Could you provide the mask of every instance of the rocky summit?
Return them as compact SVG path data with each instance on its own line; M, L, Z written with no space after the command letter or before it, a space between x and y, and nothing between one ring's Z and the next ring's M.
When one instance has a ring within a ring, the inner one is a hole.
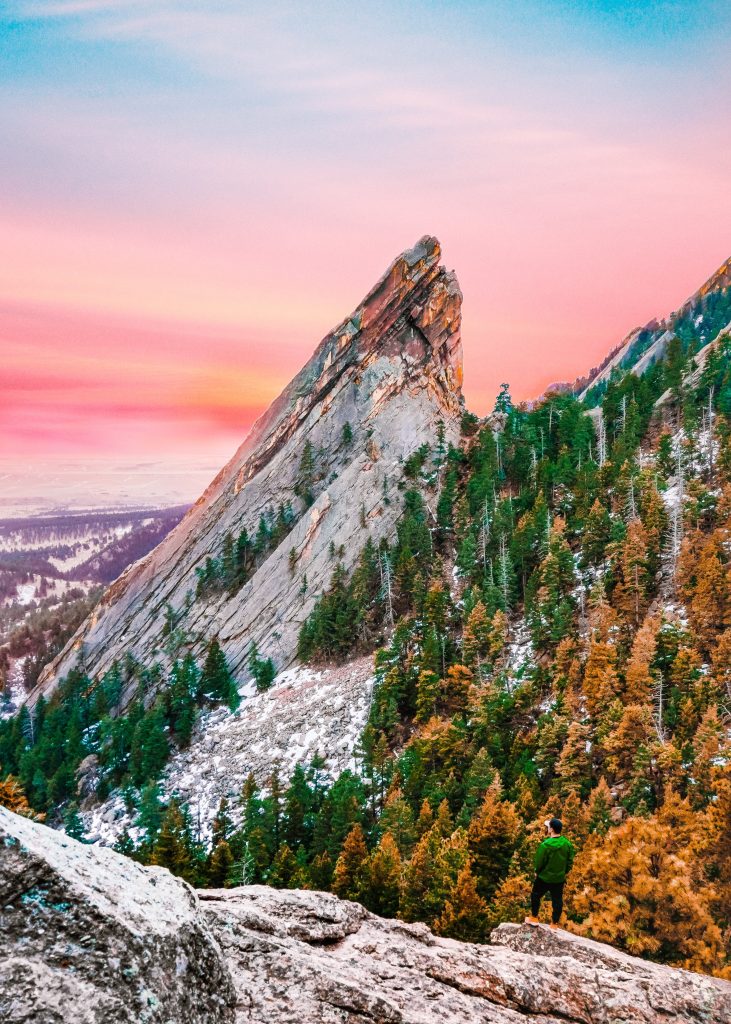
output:
M646 962L563 931L504 924L495 930L490 947L435 937L426 926L383 920L358 905L321 892L276 890L261 886L198 892L160 868L144 868L104 847L89 847L0 807L0 1021L18 1024L141 1024L244 1024L358 1024L362 1022L509 1024L534 1020L543 1024L726 1024L731 1017L731 985L720 980Z
M46 668L29 700L32 705L40 693L48 694L75 664L89 665L98 676L128 652L144 664L165 663L172 623L184 632L192 653L199 655L212 635L217 636L236 678L246 678L252 644L281 671L294 661L300 627L332 575L334 549L346 569L351 569L369 535L374 542L393 535L401 504L394 499L404 460L442 429L445 443L457 441L462 410L461 293L455 275L441 266L439 241L427 236L396 259L354 312L322 340L309 361L253 427L243 444L174 531L146 558L131 566L112 586L60 655ZM205 599L192 601L199 575L211 553L223 553L226 535L238 536L243 528L253 537L263 516L265 521L279 509L287 510L276 540L239 590L205 594ZM134 695L134 685L120 699L123 708Z

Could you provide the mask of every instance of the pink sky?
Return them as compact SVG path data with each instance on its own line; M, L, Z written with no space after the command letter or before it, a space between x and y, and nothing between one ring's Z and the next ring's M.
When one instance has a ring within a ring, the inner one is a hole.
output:
M379 3L355 13L352 5L316 4L307 20L288 4L173 3L166 0L59 0L53 3L11 2L10 72L0 84L0 126L5 142L0 171L0 335L3 393L0 415L4 459L23 466L55 457L209 459L213 468L236 447L253 420L304 363L322 336L354 307L395 255L426 233L436 234L464 292L465 393L469 407L484 415L503 380L519 399L537 394L551 381L573 378L598 361L631 328L678 306L731 252L728 19L698 20L696 6L677 5L678 32L651 21L577 15L576 5L493 4Z

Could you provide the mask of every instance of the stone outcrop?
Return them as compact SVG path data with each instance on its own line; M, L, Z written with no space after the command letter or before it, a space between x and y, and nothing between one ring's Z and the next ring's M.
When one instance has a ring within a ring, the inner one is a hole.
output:
M380 919L357 905L324 893L273 890L262 886L195 892L162 869L144 869L109 850L85 846L0 808L0 893L3 919L0 931L0 1021L58 1024L71 1020L85 1024L193 1024L245 1024L432 1024L526 1024L726 1024L731 1017L731 984L636 959L607 946L566 933L507 924L495 929L492 946L469 945L435 936L424 926Z
M192 889L161 868L144 868L106 848L87 846L0 807L0 1022L16 1024L136 1024L168 1021L195 1024L232 1021L235 993L229 971Z
M177 527L149 556L129 568L112 586L60 655L45 669L30 701L53 689L58 679L80 660L93 676L103 672L128 651L148 666L166 660L164 633L166 607L171 606L197 655L211 636L217 634L235 674L243 681L252 642L282 670L294 661L298 631L318 595L329 583L333 567L331 544L342 551L346 568L353 564L367 538L392 537L401 506L398 488L404 460L424 443L434 444L439 423L443 423L446 442L457 440L462 409L461 293L455 276L441 266L437 239L425 237L398 258L355 311L322 341L310 360L254 426L239 450ZM297 518L291 530L237 594L222 593L186 604L186 596L196 590L196 570L210 556L220 556L225 534L255 533L261 514L292 501ZM312 505L306 509L295 493L302 451L309 440L315 457ZM122 695L122 707L132 697L134 687Z

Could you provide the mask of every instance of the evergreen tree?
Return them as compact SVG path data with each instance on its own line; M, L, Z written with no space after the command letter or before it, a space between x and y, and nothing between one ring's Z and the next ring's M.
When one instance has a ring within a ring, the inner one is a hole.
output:
M206 658L199 685L199 692L208 697L226 703L233 710L238 706L239 700L238 692L233 679L228 669L225 656L216 637L209 641Z
M500 881L506 876L522 830L522 824L512 804L499 798L497 786L493 785L486 794L478 811L471 821L467 833L469 849L473 862L478 891L483 898L491 899Z
M140 795L138 815L135 824L144 831L146 841L149 846L153 845L161 826L164 812L161 797L161 791L158 782L149 782L143 788Z
M222 888L228 886L230 876L234 863L234 859L228 842L224 839L220 839L214 846L207 868L207 880L209 888Z
M460 870L457 880L446 901L444 910L435 923L435 930L439 934L466 942L478 942L485 939L487 933L488 909L486 902L479 896L474 878L468 863Z
M190 823L177 800L171 800L162 820L160 830L154 842L151 861L155 865L166 867L174 874L194 885L198 881L199 873L194 852Z
M249 655L248 666L254 679L256 687L259 692L264 692L270 688L276 676L276 669L271 658L264 659L260 657L256 643L252 643Z
M362 828L356 823L347 835L341 853L336 862L332 884L333 893L345 899L357 900L361 897L366 881L364 877L368 860L368 853Z
M84 826L78 812L78 805L71 803L64 814L64 830L69 837L84 843L86 834Z
M297 478L294 490L296 495L302 499L307 508L314 502L313 488L315 469L315 460L313 448L309 439L305 441L300 461Z
M383 835L376 850L372 853L362 871L360 883L362 901L371 911L383 916L396 917L399 905L399 894L401 863L401 856L395 840L388 830Z

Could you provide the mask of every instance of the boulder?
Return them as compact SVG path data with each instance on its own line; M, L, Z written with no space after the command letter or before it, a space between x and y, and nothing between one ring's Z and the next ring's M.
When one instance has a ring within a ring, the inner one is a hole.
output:
M160 1024L203 1024L234 1021L235 994L229 972L193 890L163 868L145 868L109 849L88 846L0 807L0 1021L16 1024Z
M496 928L491 945L473 945L435 936L425 926L378 918L358 905L344 902L329 894L249 887L200 893L205 911L226 955L238 994L237 1022L274 1022L278 1024L388 1022L403 1024L515 1024L535 1021L544 1024L723 1024L731 1020L731 984L634 958L606 946L562 931L509 924Z

